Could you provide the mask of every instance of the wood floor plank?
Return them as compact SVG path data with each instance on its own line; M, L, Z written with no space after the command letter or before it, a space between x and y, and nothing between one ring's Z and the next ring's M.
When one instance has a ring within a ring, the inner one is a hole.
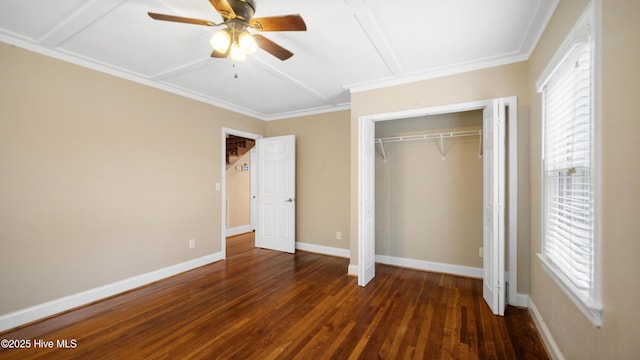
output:
M72 349L54 348L0 349L0 359L212 359L534 359L549 358L527 310L509 306L504 317L494 316L482 299L482 284L479 280L381 265L376 265L376 278L365 288L357 286L357 279L345 275L349 260L304 252L293 255L255 248L252 235L248 234L228 239L227 260L205 266L45 320L0 334L0 339L56 340L73 340L77 346Z

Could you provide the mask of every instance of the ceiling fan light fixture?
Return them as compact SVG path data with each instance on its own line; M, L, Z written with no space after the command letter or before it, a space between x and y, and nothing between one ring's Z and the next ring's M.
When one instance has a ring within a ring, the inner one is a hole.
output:
M256 42L252 35L247 31L246 30L242 32L241 32L238 38L238 43L240 47L247 55L250 55L255 53L258 47Z
M232 43L230 51L229 56L232 60L237 61L245 61L246 59L246 55L247 55L243 49L242 49L238 43Z
M245 60L247 56L255 53L259 48L283 61L289 59L293 53L258 33L252 34L247 29L252 29L260 32L265 31L269 32L280 31L306 31L307 27L300 14L293 14L277 16L271 16L254 18L255 10L255 0L210 0L211 5L223 17L223 22L217 23L207 20L149 12L147 13L152 19L178 23L191 24L212 27L223 26L227 27L213 34L209 41L214 51L209 55L213 58L229 58L240 61Z
M229 48L231 44L231 35L228 29L224 29L215 33L210 40L210 43L213 49L221 53L226 53Z

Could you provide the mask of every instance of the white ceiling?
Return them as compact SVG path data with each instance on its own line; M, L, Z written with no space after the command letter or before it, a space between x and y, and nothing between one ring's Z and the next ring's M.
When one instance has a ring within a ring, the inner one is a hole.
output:
M308 32L264 32L265 36L296 54L283 62L261 50L243 62L211 58L209 39L219 28L153 20L146 15L148 11L221 22L221 17L206 0L4 0L0 2L0 40L50 56L125 78L261 119L268 120L350 108L350 92L407 82L526 60L529 56L559 0L296 0L256 0L256 18L298 13L305 19Z

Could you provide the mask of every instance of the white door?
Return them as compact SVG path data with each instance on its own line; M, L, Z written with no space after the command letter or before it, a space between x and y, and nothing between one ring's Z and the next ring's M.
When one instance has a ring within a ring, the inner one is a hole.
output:
M258 218L256 232L256 246L269 249L291 253L295 253L295 135L282 136L258 139L256 143L258 154L258 193L257 197L258 209Z
M375 163L375 122L371 120L361 119L359 133L359 157L360 161L359 168L359 192L358 196L359 206L359 224L358 273L358 286L366 286L375 276Z
M495 99L492 104L486 107L483 112L483 159L484 163L483 170L483 245L484 249L483 260L483 297L495 315L504 315L505 303L505 281L504 277L505 219L504 213L505 195L505 108L503 99Z

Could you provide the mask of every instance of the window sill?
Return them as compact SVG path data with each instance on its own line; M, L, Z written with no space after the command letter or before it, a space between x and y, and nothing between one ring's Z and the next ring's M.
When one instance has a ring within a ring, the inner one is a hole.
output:
M602 307L598 304L590 304L589 300L585 300L578 296L571 287L566 284L564 277L553 263L547 260L543 254L537 254L539 259L543 266L543 267L551 277L578 308L591 322L595 326L599 328L602 322Z

